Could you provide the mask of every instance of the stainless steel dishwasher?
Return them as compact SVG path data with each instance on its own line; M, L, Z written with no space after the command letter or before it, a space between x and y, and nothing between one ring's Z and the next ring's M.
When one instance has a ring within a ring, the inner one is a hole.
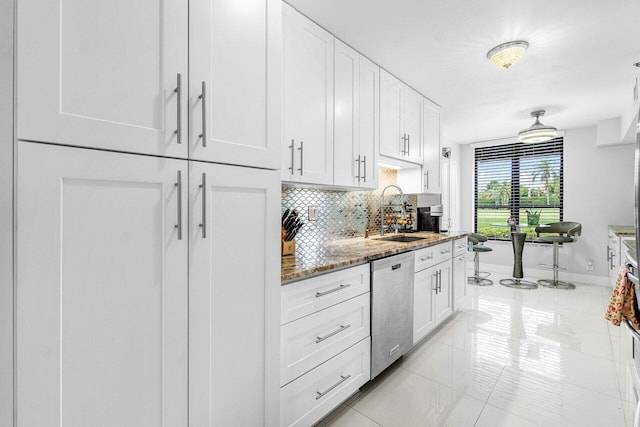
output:
M371 262L371 380L379 374L408 351L412 345L413 294L414 258L413 252L409 252Z

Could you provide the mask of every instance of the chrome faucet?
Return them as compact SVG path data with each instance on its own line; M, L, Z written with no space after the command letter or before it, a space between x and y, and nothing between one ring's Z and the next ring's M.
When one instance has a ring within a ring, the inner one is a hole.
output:
M401 196L403 196L403 192L401 188L396 185L392 184L385 187L382 192L380 210L381 218L380 235L384 237L384 195L387 189L391 187L396 188L399 192ZM402 207L402 218L406 217L405 207L404 203L401 203ZM397 233L398 229L396 220L396 225L395 232Z

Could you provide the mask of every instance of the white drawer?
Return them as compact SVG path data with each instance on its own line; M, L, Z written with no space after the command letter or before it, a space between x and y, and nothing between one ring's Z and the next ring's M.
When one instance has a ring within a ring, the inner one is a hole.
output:
M370 292L359 296L282 326L281 330L280 385L284 385L312 369L366 337L370 335Z
M370 287L370 266L369 263L362 265L291 283L281 287L281 324L287 323L369 291Z
M454 252L453 257L455 257L463 255L467 252L468 248L468 239L465 235L465 237L453 240L453 250Z
M435 257L436 261L435 264L438 264L442 262L450 260L452 258L453 250L453 244L449 241L436 246L436 250Z
M430 267L438 263L451 258L451 249L452 247L451 242L447 242L420 249L415 251L414 273Z
M370 338L366 338L318 367L312 371L294 381L281 389L281 426L310 426L325 416L356 391L370 379Z

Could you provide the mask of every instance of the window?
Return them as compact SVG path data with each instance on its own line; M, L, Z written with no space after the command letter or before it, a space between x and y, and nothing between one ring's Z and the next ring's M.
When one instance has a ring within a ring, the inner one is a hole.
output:
M563 138L557 138L547 142L532 144L521 143L475 148L475 204L474 225L475 231L492 239L510 239L509 218L515 219L522 232L527 232L527 240L535 240L535 227L539 224L562 221L563 217Z

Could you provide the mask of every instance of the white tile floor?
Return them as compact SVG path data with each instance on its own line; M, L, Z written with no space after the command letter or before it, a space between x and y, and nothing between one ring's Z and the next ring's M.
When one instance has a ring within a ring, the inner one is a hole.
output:
M605 287L580 284L574 292L539 287L535 290L518 290L502 286L497 283L505 275L493 274L494 285L487 287L469 286L469 298L464 309L396 364L369 384L320 423L324 426L403 426L491 426L631 426L635 407L627 370L631 351L631 341L626 330L608 324L603 317L611 290Z

